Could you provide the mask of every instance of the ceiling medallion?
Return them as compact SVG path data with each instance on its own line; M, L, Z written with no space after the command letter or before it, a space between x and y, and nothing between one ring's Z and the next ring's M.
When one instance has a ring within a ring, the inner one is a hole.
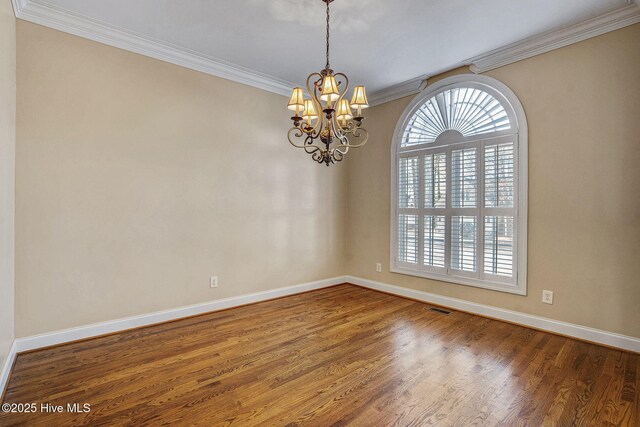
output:
M294 147L304 149L317 163L329 165L341 161L350 149L362 147L368 140L368 132L361 127L363 120L362 109L369 107L364 85L355 86L351 102L344 98L349 88L349 78L343 73L335 73L330 67L329 57L330 13L330 3L334 0L320 0L326 3L326 67L322 71L310 74L307 79L306 86L310 99L305 99L302 87L294 88L287 108L296 112L292 118L294 126L288 132L288 140ZM352 108L357 110L353 116Z

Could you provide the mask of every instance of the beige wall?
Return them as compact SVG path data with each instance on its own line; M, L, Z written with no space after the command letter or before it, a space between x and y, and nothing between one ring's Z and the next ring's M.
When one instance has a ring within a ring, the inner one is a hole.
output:
M15 20L10 0L0 0L0 370L11 346L14 336L14 212L15 208L14 191L15 129L16 97L16 39Z
M486 73L508 84L522 101L529 120L529 295L525 297L389 273L389 178L391 134L408 98L369 109L367 124L372 140L338 167L321 168L285 142L289 114L282 97L23 22L18 23L18 92L16 196L16 334L22 336L347 274L640 337L640 160L640 121L637 114L640 96L640 24ZM542 288L555 291L555 305L540 304ZM220 275L220 289L208 288L208 276ZM375 262L382 262L386 272L375 273Z
M323 168L289 145L285 137L290 123L286 98L21 21L17 25L18 53L18 84L16 194L16 333L18 337L332 277L344 273L346 207L346 167ZM220 288L209 289L209 275L220 275Z
M529 196L528 293L526 297L389 273L390 149L393 130L410 97L370 109L367 121L372 138L367 147L348 159L349 201L349 260L350 274L370 279L625 334L640 338L640 166L640 23L636 25L492 71L486 74L507 84L521 100L527 114L529 129ZM554 290L554 305L545 305L540 302L543 289ZM375 273L375 262L383 262L385 273Z

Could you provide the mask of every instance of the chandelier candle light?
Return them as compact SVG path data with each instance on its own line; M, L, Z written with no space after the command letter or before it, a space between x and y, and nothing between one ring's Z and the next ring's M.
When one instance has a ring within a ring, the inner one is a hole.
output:
M364 85L355 86L351 102L344 98L349 88L349 79L344 73L335 73L330 67L329 57L330 11L329 4L335 0L320 0L326 3L326 67L318 73L313 73L308 76L306 84L310 99L304 99L303 88L299 87L294 88L288 105L289 109L295 111L295 115L291 118L294 125L288 133L289 142L295 147L304 149L317 163L329 165L341 161L350 148L357 148L362 146L367 142L368 132L361 127L363 120L362 109L369 107ZM352 108L357 111L354 117Z

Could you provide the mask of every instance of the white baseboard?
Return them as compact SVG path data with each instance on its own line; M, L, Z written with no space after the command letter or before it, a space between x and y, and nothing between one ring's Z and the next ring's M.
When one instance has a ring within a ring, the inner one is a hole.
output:
M35 349L93 337L182 318L215 311L300 293L344 283L347 279L343 276L255 293L217 300L161 311L77 327L16 339L15 344L18 353Z
M0 372L0 396L2 396L9 378L17 353L15 339L11 346L8 354L3 364L2 369Z
M471 302L464 300L434 294L351 276L347 276L346 281L356 285L393 294L455 309L496 319L514 323L595 343L640 353L640 338L632 337L542 317Z

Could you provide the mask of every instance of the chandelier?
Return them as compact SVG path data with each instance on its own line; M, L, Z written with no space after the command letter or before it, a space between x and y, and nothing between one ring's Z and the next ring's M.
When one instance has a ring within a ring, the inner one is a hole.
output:
M306 99L301 87L294 88L287 108L296 112L292 118L294 126L289 130L288 135L289 142L295 147L304 149L317 163L329 165L341 161L350 149L362 147L368 140L368 132L362 126L363 119L362 109L369 107L364 86L360 85L354 87L353 94L350 103L345 96L349 88L349 78L343 73L335 73L330 67L329 57L330 43L330 3L334 0L320 0L326 3L326 65L324 70L309 75L306 82L306 87L310 99ZM352 108L356 110L355 117Z

